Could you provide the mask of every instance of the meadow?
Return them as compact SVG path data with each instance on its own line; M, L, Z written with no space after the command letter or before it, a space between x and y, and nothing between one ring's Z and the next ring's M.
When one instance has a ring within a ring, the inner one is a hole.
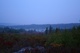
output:
M45 32L41 32L31 33L33 32L28 33L28 32L22 29L21 29L17 30L19 29L7 28L9 27L0 28L0 53L80 53L80 26L71 28L72 29L60 29L58 28L54 29L50 26L51 27L47 27L45 30ZM18 52L21 48L22 50L22 48L26 48L24 51ZM29 49L30 48L32 49Z

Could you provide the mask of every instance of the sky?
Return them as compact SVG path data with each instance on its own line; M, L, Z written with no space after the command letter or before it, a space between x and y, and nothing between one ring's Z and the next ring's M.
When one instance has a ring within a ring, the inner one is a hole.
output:
M80 0L0 0L0 23L7 23L22 24L53 24L68 23L80 23Z

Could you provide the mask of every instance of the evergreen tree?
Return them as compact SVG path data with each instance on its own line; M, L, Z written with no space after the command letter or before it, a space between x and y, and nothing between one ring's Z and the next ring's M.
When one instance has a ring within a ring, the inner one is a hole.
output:
M46 27L45 34L48 34L48 27Z
M59 28L56 28L55 32L57 33L61 30Z
M51 25L49 28L49 33L52 33L53 29Z

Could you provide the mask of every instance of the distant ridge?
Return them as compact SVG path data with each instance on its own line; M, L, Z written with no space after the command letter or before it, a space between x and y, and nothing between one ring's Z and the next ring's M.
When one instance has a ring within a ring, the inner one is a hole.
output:
M8 27L16 28L29 29L45 29L45 28L50 26L51 25L54 29L57 28L65 29L65 28L69 29L73 27L73 26L78 27L76 26L80 26L80 23L70 23L68 24L37 24L25 25L18 25L10 26Z
M0 26L12 26L14 24L6 23L0 23Z

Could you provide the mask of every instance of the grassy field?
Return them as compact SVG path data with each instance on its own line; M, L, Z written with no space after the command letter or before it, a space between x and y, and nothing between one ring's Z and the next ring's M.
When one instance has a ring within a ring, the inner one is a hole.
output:
M53 31L54 30L49 31L48 29L46 33L46 31L43 33L36 33L38 34L34 33L36 34L21 33L14 33L16 32L12 33L6 32L0 33L0 53L10 53L20 50L22 48L30 46L34 48L37 46L41 46L45 48L46 49L45 53L54 53L52 52L57 53L79 53L80 51L79 52L80 48L80 27L74 27L71 29L65 29L61 31L60 29L57 29ZM4 31L6 31L5 29Z

